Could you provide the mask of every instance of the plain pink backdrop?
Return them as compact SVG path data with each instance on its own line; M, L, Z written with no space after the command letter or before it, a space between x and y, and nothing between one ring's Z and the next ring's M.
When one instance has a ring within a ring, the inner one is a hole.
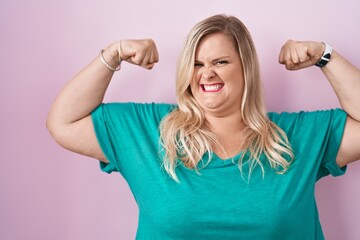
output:
M286 71L277 61L278 53L283 43L288 39L327 41L358 67L360 66L360 39L359 22L360 2L356 0L331 1L325 0L280 1L240 0L216 1L211 0L145 1L105 0L101 1L75 0L52 1L46 0L1 0L0 7L1 58L0 103L1 110L0 139L0 240L61 240L84 239L91 240L134 239L137 222L137 208L130 191L121 176L117 174L108 175L99 171L97 161L69 152L59 147L50 137L45 127L46 117L54 98L68 80L92 59L96 57L100 49L115 40L127 38L153 38L158 46L160 61L153 70L149 71L124 63L122 71L116 74L106 96L106 101L174 102L174 76L176 60L188 30L199 20L217 13L232 14L242 19L252 33L259 54L268 111L290 111L324 109L339 107L336 97L320 70L314 67L300 71L292 72ZM350 164L345 176L337 178L328 177L318 182L317 189L317 198L324 231L327 239L360 240L360 163Z

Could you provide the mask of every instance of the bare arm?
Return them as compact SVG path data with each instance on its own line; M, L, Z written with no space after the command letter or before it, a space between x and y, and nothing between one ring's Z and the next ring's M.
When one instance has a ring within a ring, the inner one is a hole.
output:
M105 157L101 150L96 138L90 114L103 100L106 91L114 72L110 70L100 61L99 57L97 57L67 83L64 88L57 97L49 113L46 125L50 133L57 143L66 149L107 162ZM111 66L115 67L119 65L122 60L141 66L150 70L158 60L158 55L156 47L152 40L125 40L111 44L104 50L103 55L105 59Z
M360 70L354 66L338 53L334 51L328 64L321 69L332 86L338 98L343 110L347 112L348 116L346 123L343 137L337 157L337 164L341 167L349 163L360 159ZM288 70L295 70L305 68L313 65L319 61L325 48L324 44L319 42L305 42L293 41L289 40L282 48L279 57L279 62L285 65Z

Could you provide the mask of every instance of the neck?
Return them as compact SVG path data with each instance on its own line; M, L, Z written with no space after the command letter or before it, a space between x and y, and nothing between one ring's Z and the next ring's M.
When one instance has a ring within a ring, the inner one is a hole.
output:
M242 132L245 127L245 125L241 117L240 111L228 115L219 117L220 116L209 115L205 115L207 123L207 127L210 131L216 135L218 141L218 144L212 146L214 152L222 159L226 159L234 156L238 154L242 147Z
M230 136L233 135L237 135L237 133L239 133L244 129L245 125L242 120L240 111L239 111L223 116L218 116L210 114L205 114L205 116L207 124L206 124L210 131L220 137L224 135Z

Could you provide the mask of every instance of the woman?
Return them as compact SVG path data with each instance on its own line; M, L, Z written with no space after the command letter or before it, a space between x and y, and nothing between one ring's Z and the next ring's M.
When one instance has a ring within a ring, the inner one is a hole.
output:
M54 139L65 148L100 160L102 170L106 172L119 171L127 181L139 206L139 224L136 239L323 239L314 196L314 187L317 180L327 174L342 175L347 164L360 158L360 71L324 43L288 41L281 50L279 61L292 71L317 64L331 83L344 110L338 110L292 113L266 113L261 95L259 67L253 42L245 26L236 17L217 15L201 21L190 32L178 63L176 88L178 105L125 103L101 104L108 85L115 70L119 69L120 64L123 60L150 70L159 59L153 40L124 40L111 44L85 68L73 78L61 92L50 111L47 126Z

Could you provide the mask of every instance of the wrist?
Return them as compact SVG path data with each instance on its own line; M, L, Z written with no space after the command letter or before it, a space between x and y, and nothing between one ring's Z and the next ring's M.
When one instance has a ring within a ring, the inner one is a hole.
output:
M324 42L322 43L324 46L324 50L319 60L315 65L315 66L319 67L323 67L329 62L332 55L333 49L331 45Z
M122 42L118 42L118 48L115 48L115 43L111 44L106 48L101 50L99 54L99 58L102 63L110 70L112 71L116 71L120 70L121 59L120 56L120 43Z
M118 46L119 42L114 42L104 49L103 55L107 62L113 66L118 66L119 64L119 57Z
M120 50L119 51L115 48L114 44L110 44L107 48L101 50L99 54L99 58L102 63L111 71L116 72L114 71L119 71L121 66L120 67L121 61L120 56L119 54ZM120 42L118 44L119 48L117 49L120 49Z

